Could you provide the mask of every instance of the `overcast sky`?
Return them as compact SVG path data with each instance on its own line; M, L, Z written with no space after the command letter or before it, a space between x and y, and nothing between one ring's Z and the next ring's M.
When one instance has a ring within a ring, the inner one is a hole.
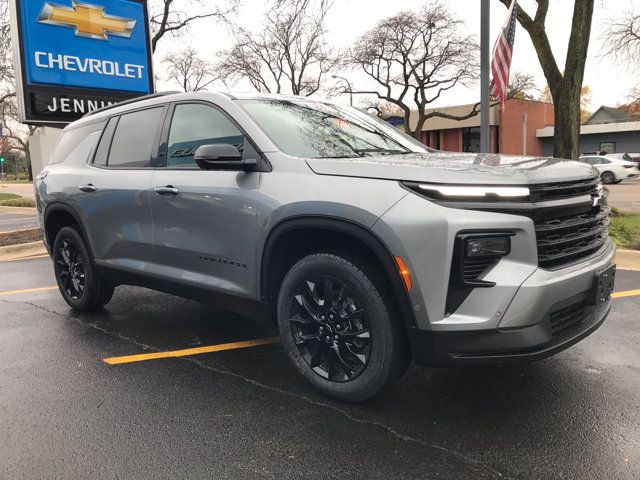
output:
M591 39L584 83L592 88L592 111L601 105L613 106L625 101L629 91L640 83L638 69L619 65L612 59L603 57L601 53L601 35L607 28L609 18L622 16L626 12L640 9L640 0L618 0L612 1L596 0ZM419 8L425 1L413 0L336 0L327 20L328 40L339 49L349 47L361 34L374 27L377 22L402 10ZM157 73L162 77L163 67L157 63L166 53L180 48L190 43L207 59L214 60L216 51L230 46L232 36L226 26L215 25L205 20L192 27L190 34L178 42L171 39L163 39L155 57ZM573 6L574 2L570 0L551 0L546 25L552 48L562 71L564 63L570 31ZM539 86L543 87L546 83L535 52L526 32L519 24L516 33L512 71L530 72L535 75ZM456 0L446 2L447 6L465 21L469 32L479 38L480 28L480 0ZM242 0L242 6L235 21L247 27L258 27L264 11L264 0ZM471 88L459 87L442 96L433 106L446 106L479 101L478 86ZM506 8L497 0L491 0L491 40L492 44L506 18ZM535 10L536 1L532 0L520 0L520 4L532 15ZM161 80L157 84L160 90L169 88L170 84ZM356 74L344 72L357 83L361 78ZM248 90L248 87L240 85L240 89Z

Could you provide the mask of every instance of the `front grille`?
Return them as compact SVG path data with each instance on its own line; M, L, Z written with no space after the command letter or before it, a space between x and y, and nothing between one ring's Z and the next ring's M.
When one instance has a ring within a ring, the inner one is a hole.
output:
M568 182L553 183L529 185L530 195L529 200L534 203L552 200L575 197L582 195L596 195L598 192L598 186L599 178L595 177L590 179Z
M606 242L608 234L609 218L610 209L605 206L598 206L584 212L557 216L553 213L547 214L542 213L539 217L534 219L537 241L538 259L539 267L551 269L575 262L596 252Z
M568 328L581 322L588 314L586 302L583 300L550 313L549 314L549 318L553 336Z
M587 179L573 181L526 185L530 192L529 196L505 199L492 196L472 200L444 198L421 190L419 184L410 182L402 183L408 188L436 203L444 207L484 211L525 216L534 220L538 257L538 263L541 268L553 270L577 263L587 258L596 252L607 242L610 210L606 202L607 193L599 190L599 176L594 176ZM469 265L468 276L479 276L486 268L482 269L482 265ZM602 197L594 207L593 201L601 193Z

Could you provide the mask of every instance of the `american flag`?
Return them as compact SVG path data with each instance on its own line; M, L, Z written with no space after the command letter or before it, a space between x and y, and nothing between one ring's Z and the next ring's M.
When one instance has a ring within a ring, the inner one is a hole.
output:
M516 26L517 0L512 1L506 23L501 30L494 46L491 64L492 79L490 87L490 94L495 97L500 101L502 111L504 111L508 89L510 68L512 58Z

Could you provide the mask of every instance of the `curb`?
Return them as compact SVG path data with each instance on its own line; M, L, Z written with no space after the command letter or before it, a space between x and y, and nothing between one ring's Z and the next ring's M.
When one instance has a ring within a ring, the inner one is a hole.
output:
M614 260L616 264L618 269L625 270L640 271L640 251L634 250L630 250L618 249Z
M31 257L36 255L47 254L47 251L43 241L39 241L0 247L0 260L4 261L7 260L12 260Z
M30 213L34 215L34 217L37 213L37 209L34 207L18 207L4 206L0 206L0 213Z

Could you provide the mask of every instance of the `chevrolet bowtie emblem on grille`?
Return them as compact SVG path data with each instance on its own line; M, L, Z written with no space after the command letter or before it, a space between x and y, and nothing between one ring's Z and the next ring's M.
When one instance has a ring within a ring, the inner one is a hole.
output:
M130 38L136 22L136 20L104 14L104 7L82 3L72 2L72 7L70 7L46 2L38 18L38 22L60 26L71 27L75 28L75 35L98 39L105 40L111 35Z

